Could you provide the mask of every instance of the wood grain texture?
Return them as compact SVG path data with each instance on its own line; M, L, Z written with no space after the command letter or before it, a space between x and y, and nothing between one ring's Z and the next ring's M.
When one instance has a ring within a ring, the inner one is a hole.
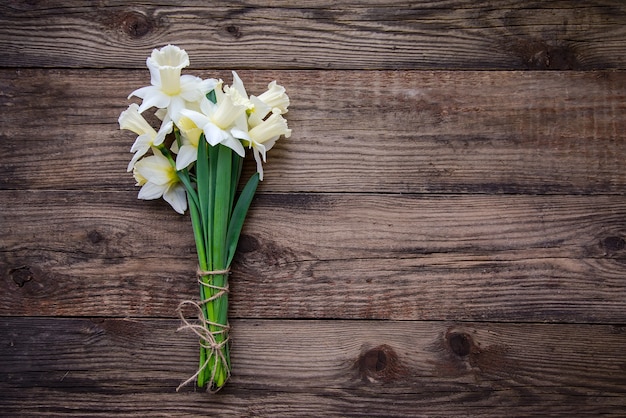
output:
M421 415L492 416L512 411L518 414L532 414L613 413L626 406L623 347L626 342L626 330L617 326L514 324L394 321L233 321L233 377L230 384L216 397L187 388L177 395L173 389L195 369L194 337L175 332L178 320L3 318L0 322L0 331L6 342L0 346L0 360L4 373L0 374L0 407L4 414L35 416L181 416L417 416Z
M0 3L0 415L14 417L158 417L181 416L288 417L384 417L623 416L626 409L626 105L626 3L619 0L571 1L368 0L236 1L173 0L120 1L19 0ZM197 340L181 331L175 309L183 299L197 299L196 258L189 217L176 214L164 201L137 201L133 178L126 170L134 134L118 131L117 118L128 104L127 93L150 82L145 60L152 49L170 43L184 47L190 54L189 74L231 80L230 68L238 71L250 93L260 93L274 78L286 87L292 102L287 118L294 134L272 150L240 242L230 278L233 378L216 397L189 387L177 394L174 389L197 368Z
M587 322L622 323L626 321L626 245L626 198L617 196L513 196L465 195L413 196L361 194L259 194L254 200L233 267L231 317L253 318L346 318ZM189 219L174 213L163 201L136 202L134 192L6 191L0 193L1 276L0 315L100 316L172 316L179 301L196 297L197 285L193 277L196 261Z
M293 101L287 117L294 134L289 140L280 140L269 156L261 192L503 193L623 194L626 187L626 171L622 168L626 157L626 72L561 73L480 72L298 71L241 71L251 92L262 92L269 81L277 79L286 86ZM0 113L0 189L132 189L134 180L125 172L135 134L118 130L117 117L127 107L127 93L150 82L148 71L116 71L0 70L0 106L9 111ZM193 74L231 79L230 72L200 71Z
M194 65L207 68L370 69L585 69L626 68L626 7L621 0L579 2L558 0L553 2L501 0L475 2L470 0L417 2L393 1L342 1L310 0L296 5L287 1L262 1L214 2L208 7L205 1L149 1L131 4L125 1L101 1L95 4L61 0L4 2L0 7L0 46L2 66L15 67L141 68L150 49L169 43L177 44L192 53Z

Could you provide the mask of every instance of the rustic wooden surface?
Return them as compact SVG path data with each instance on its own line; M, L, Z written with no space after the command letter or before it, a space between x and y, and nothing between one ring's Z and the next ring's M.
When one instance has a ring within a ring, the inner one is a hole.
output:
M3 2L0 13L0 416L247 416L623 416L626 411L626 7L622 1L387 1L219 2L193 1L95 2L50 0ZM292 103L287 117L294 134L269 153L266 175L252 206L233 268L230 318L233 326L233 378L222 392L214 396L188 387L176 394L175 387L195 371L197 354L193 335L177 332L177 303L196 296L194 249L189 218L178 215L162 201L139 201L126 167L133 135L118 130L117 116L128 105L126 94L149 81L144 62L151 49L174 42L190 53L192 74L230 79L229 69L237 69L251 92L258 91L274 78L287 87Z

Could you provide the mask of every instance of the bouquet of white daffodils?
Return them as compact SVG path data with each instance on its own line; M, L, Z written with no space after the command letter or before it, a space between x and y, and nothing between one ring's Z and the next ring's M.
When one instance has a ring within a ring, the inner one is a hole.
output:
M200 340L200 359L198 371L178 388L197 379L198 386L213 391L219 390L230 376L228 308L228 275L246 215L259 181L263 179L263 166L267 153L281 136L289 137L291 133L283 116L287 111L289 100L284 88L272 81L265 92L258 96L248 95L242 81L234 70L232 86L224 85L222 80L200 78L190 75L181 75L181 70L190 65L186 51L172 45L153 50L147 61L152 83L129 94L142 99L141 105L131 104L119 117L120 128L129 130L139 135L130 149L134 154L128 166L140 187L138 199L156 199L162 197L180 214L189 209L199 263L197 274L200 287L200 301L182 301L178 310L184 325L180 328L193 331ZM250 150L256 161L257 171L237 194L246 149ZM161 123L157 130L141 115L151 108L156 108L153 120ZM184 307L197 311L198 322L188 321L183 311Z

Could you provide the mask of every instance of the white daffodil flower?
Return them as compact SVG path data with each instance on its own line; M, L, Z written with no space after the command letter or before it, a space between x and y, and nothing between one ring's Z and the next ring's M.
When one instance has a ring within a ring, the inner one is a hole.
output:
M201 78L189 75L181 75L181 70L189 65L189 59L185 50L172 45L167 45L159 50L154 49L151 55L146 62L151 74L151 86L143 87L132 92L128 97L137 96L143 100L138 112L142 112L149 108L154 107L167 110L167 115L164 119L178 120L180 111L186 107L188 103L199 102L207 99L205 95L216 87L217 80L213 79L202 80Z
M273 81L268 84L268 90L260 95L257 98L268 106L273 109L278 108L281 114L287 113L290 102L289 98L286 93L286 89L282 86L277 84L276 81Z
M187 208L186 192L183 186L179 181L175 168L170 164L169 160L162 155L158 150L153 148L153 155L147 157L142 159L135 164L133 173L137 182L137 186L142 186L138 195L138 199L148 200L157 199L161 197L170 204L176 212L183 214Z
M247 111L253 110L254 104L250 100L247 93L243 82L235 71L232 71L233 78L233 82L231 86L225 86L224 89L225 93L229 94L232 100L235 105L240 105L245 106Z
M263 173L262 162L266 162L266 154L274 145L282 134L287 138L291 136L291 131L288 127L287 122L281 115L280 109L275 108L270 116L266 119L262 121L256 126L249 130L248 134L250 139L249 143L253 150L254 157L256 161L260 180L263 180Z
M181 134L181 145L176 152L177 152L176 163L176 169L181 170L187 167L194 162L197 161L198 145L200 137L203 132L192 120L183 115L177 124Z
M226 86L224 89L226 93L230 95L234 104L241 105L246 107L247 121L248 128L255 126L263 120L272 109L254 96L248 96L243 82L236 72L232 70L233 82L230 87Z
M250 96L250 100L254 105L254 109L249 115L248 122L250 127L255 127L265 119L270 112L275 112L278 108L279 113L283 114L287 113L290 102L283 86L276 84L276 80L268 84L268 90L259 96Z
M268 90L259 96L248 96L242 80L235 71L232 71L233 77L233 82L231 86L225 88L225 92L232 94L234 104L241 104L246 106L248 117L248 124L250 128L256 126L260 123L276 108L283 114L287 112L290 103L284 87L279 85L274 81L268 84Z
M201 103L201 112L185 109L181 110L180 115L188 118L195 123L197 127L201 128L207 141L210 145L214 146L220 143L230 148L242 157L245 157L245 150L239 140L250 140L246 131L245 118L242 119L246 111L246 106L241 104L235 104L232 99L231 94L222 92L221 85L219 81L218 86L215 90L216 94L217 103L213 103L207 100Z
M172 121L162 124L158 132L154 130L144 118L139 111L139 106L136 104L131 104L127 109L120 114L118 121L121 129L127 129L139 135L130 149L134 154L126 170L131 171L137 160L147 153L150 147L162 144L167 134L172 132L173 126Z

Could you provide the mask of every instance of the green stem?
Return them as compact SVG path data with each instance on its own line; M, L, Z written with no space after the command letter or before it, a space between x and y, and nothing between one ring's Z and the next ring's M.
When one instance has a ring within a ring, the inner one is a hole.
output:
M243 163L243 157L239 156L237 153L233 152L232 155L232 170L231 185L230 206L229 213L232 215L237 189L240 179L242 171Z
M215 223L213 233L213 247L212 249L214 268L219 269L226 269L226 240L228 227L230 220L231 211L232 149L219 144L218 154L216 180L215 201L213 217ZM220 281L224 281L223 276Z
M212 245L211 250L213 269L218 270L226 269L227 245L226 241L228 226L230 221L231 201L232 163L232 150L225 146L219 145L210 152L215 154L215 163L211 171L215 176L215 186L213 206ZM211 303L215 308L211 321L225 326L227 321L228 296L226 293ZM215 367L215 384L218 388L223 385L227 377L227 373L220 359L216 357L212 365L206 373L212 373ZM214 285L221 288L225 287L227 280L227 275L214 275L213 280ZM216 335L215 341L219 344L227 339L226 333ZM229 363L227 348L225 344L222 349L225 357ZM218 331L223 328L219 327Z
M209 146L201 136L196 167L196 188L192 182L191 175L187 169L177 171L177 175L187 192L187 197L200 269L204 271L223 270L228 268L228 250L227 235L234 203L237 184L240 176L242 163L241 158L233 153L231 149L222 145ZM198 386L203 387L213 379L214 389L223 386L227 378L230 365L229 349L227 343L222 348L222 353L227 363L224 365L219 354L201 346L199 363L201 368L208 359L208 365L198 376ZM209 322L221 325L209 325L209 331L214 334L217 345L226 340L228 334L220 332L227 323L228 297L226 293L218 298L202 305L203 315ZM208 275L201 278L203 284L211 284L219 288L226 287L228 279L228 275ZM205 300L212 298L219 290L206 286L200 285L200 299ZM160 145L159 149L175 169L175 161L168 149Z
M207 271L212 269L212 255L210 249L210 236L212 216L210 212L212 197L212 189L210 185L214 183L206 166L208 159L206 155L206 142L202 141L199 148L204 145L204 153L199 149L203 159L199 161L199 172L197 176L200 180L196 181L197 190L193 186L187 168L176 172L187 193L187 197L200 270ZM201 305L202 315L213 323L220 315L215 313L215 305L211 302ZM199 367L202 368L210 355L204 347L206 340L201 345L199 356ZM213 289L200 284L200 300L205 300L213 296ZM169 161L175 169L175 162L170 152L164 145L158 148ZM198 377L198 386L203 387L210 378L212 374L200 373ZM209 284L210 276L202 276L202 283ZM211 332L219 331L219 327L209 327ZM208 360L215 364L215 355ZM213 370L210 363L208 367L202 370ZM205 167L202 167L204 161Z
M207 269L206 258L205 242L203 234L202 222L197 205L192 201L191 194L187 193L194 236L200 269L205 270ZM207 354L205 349L201 346L199 358L199 368L205 363ZM207 297L205 290L205 286L200 285L200 299L204 301ZM205 318L209 315L207 304L202 304L201 307ZM202 372L198 377L198 384L201 388L205 384ZM205 281L204 276L201 280Z

